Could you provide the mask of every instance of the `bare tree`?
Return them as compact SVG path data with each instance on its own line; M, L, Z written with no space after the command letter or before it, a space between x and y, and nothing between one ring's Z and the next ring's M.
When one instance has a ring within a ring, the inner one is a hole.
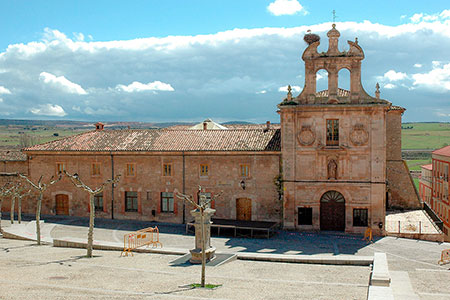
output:
M54 184L60 180L61 180L62 176L61 172L56 179L52 176L47 184L42 182L43 176L41 176L36 184L31 181L28 177L22 174L18 173L18 177L19 176L27 182L35 189L39 191L39 195L37 203L36 214L36 226L37 244L41 246L40 224L41 205L42 205L43 194L48 187Z
M34 136L30 135L26 133L21 133L19 136L19 146L22 148L32 146L38 143L37 138Z
M209 206L213 198L206 199L206 195L200 194L200 203L198 204L193 200L193 196L189 195L183 194L175 190L175 194L178 199L185 201L187 201L197 209L200 211L201 217L201 223L202 233L201 237L202 249L202 262L201 283L201 287L205 287L206 260L205 244L206 242L206 231L204 221L204 213L205 209L209 208ZM214 196L214 199L218 197L222 194L220 193ZM202 190L201 186L199 186L199 192L203 191Z
M114 179L110 179L104 182L99 188L93 189L88 186L84 183L82 181L76 173L72 175L65 171L64 170L64 174L69 177L73 184L78 188L84 189L85 191L89 193L90 199L90 212L89 229L88 233L87 252L87 257L92 257L93 239L93 231L94 227L95 213L94 196L99 193L103 192L104 188L107 184L114 184L120 181L120 175L117 175Z
M27 190L29 191L24 191L26 190L24 186L19 182L16 186L15 184L13 191L12 189L11 209L11 224L13 224L14 220L14 215L15 199L19 200L18 201L18 222L20 225L22 218L22 199L27 196L31 194L31 189Z
M12 186L10 182L8 182L0 188L0 232L2 232L1 224L2 214L1 212L3 199L11 194L11 193L14 188L14 186Z

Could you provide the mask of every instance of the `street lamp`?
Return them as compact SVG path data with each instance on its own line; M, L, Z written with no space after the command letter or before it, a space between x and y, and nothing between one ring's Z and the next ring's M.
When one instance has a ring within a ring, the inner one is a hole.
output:
M243 179L240 183L241 188L242 188L244 191L246 187L245 182Z

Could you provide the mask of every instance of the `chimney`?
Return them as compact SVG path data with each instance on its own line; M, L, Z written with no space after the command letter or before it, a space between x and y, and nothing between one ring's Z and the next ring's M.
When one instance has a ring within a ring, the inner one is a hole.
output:
M203 130L207 130L207 122L203 122Z
M270 128L270 121L266 121L266 126L265 131L268 131Z
M100 122L99 122L95 123L96 132L97 131L102 131L104 128L104 124Z

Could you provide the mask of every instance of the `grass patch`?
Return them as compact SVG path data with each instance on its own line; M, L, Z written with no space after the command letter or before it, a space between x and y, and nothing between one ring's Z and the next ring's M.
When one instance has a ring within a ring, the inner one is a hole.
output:
M422 160L406 160L406 162L410 171L420 171L422 165L431 164L431 159L426 159Z
M419 178L413 178L413 181L415 186L418 192L419 190Z
M204 288L210 289L214 289L219 287L223 285L221 284L205 284L205 287ZM194 283L190 285L193 288L203 288L200 286L202 285L198 283Z
M403 123L402 126L402 149L437 149L446 146L450 143L450 123Z

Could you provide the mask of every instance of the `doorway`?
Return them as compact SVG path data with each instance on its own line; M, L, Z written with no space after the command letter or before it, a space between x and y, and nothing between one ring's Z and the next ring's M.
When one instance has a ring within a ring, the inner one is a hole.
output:
M56 202L56 214L59 215L69 215L69 199L68 195L62 194L58 194L55 196Z
M341 231L345 231L345 200L342 194L336 191L329 191L322 195L320 202L320 230Z
M247 198L240 198L236 199L236 219L239 220L247 221L251 221L251 214L252 210L251 199Z

